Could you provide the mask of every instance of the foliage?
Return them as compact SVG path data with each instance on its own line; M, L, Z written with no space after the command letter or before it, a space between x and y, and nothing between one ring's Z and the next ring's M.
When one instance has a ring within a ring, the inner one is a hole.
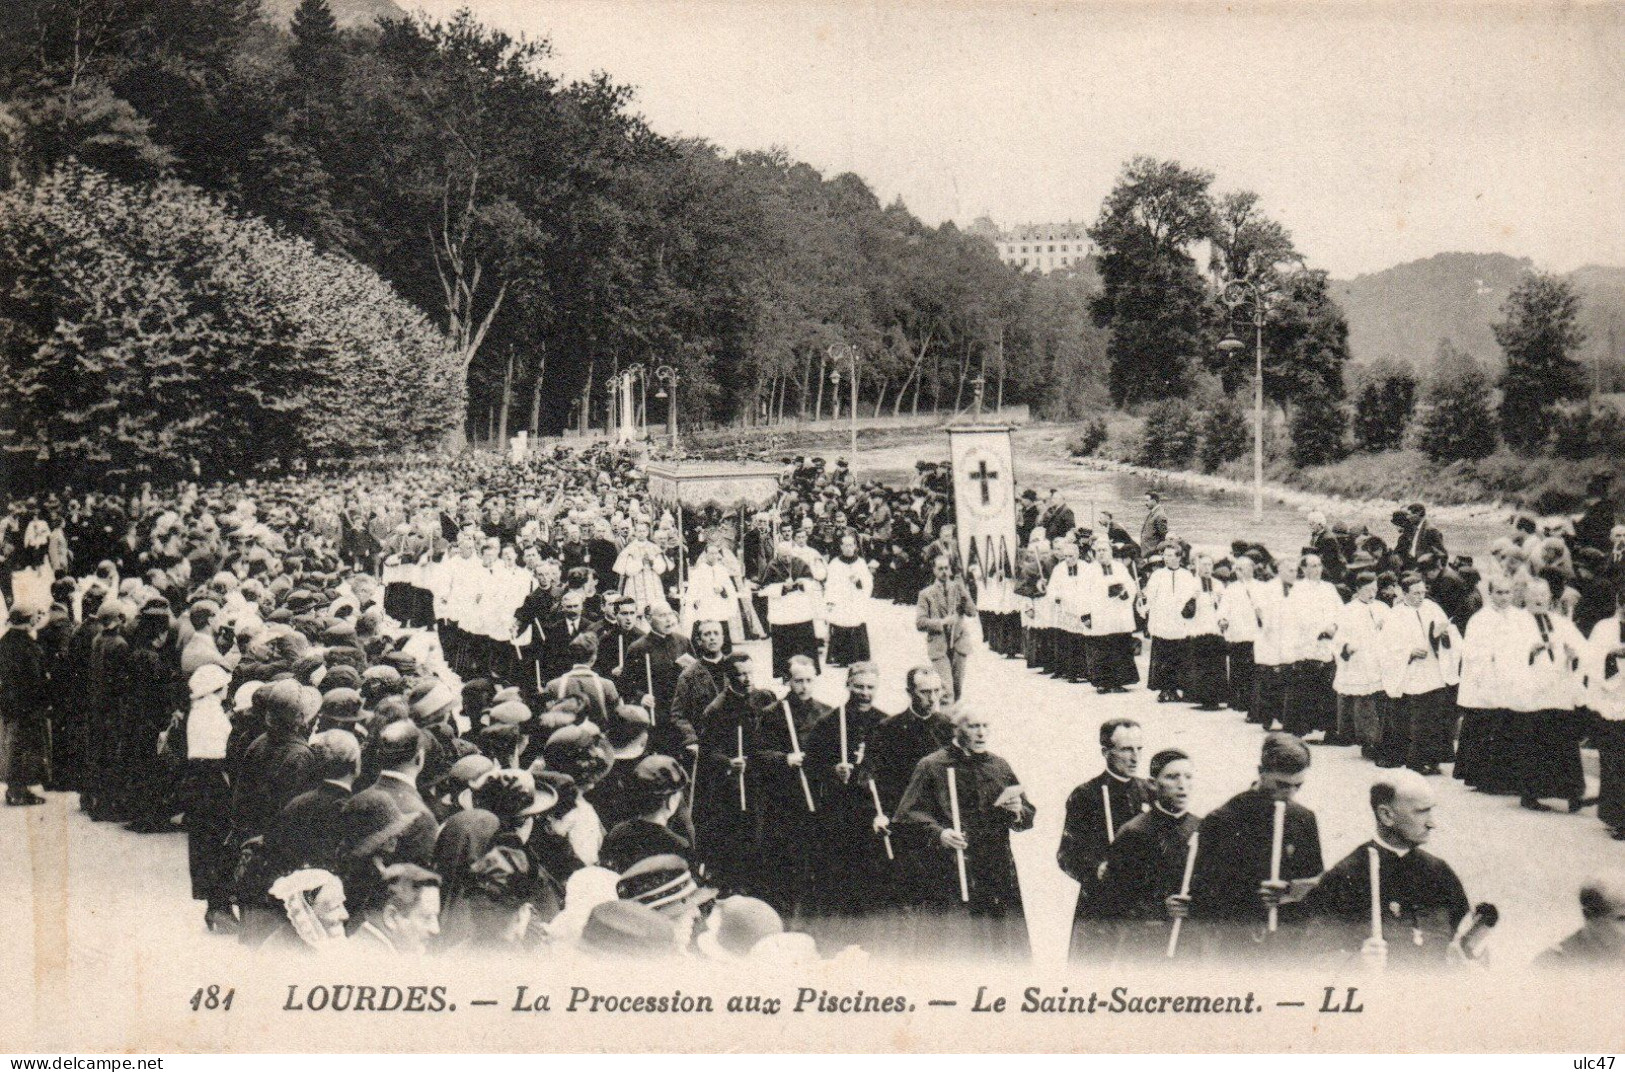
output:
M1311 388L1301 393L1292 409L1290 418L1291 458L1297 466L1323 465L1341 459L1349 453L1345 440L1348 427L1348 416L1343 407L1340 392L1335 392L1323 384L1317 389Z
M1379 361L1361 370L1355 407L1354 426L1355 441L1360 450L1373 453L1395 449L1401 445L1415 411L1419 384L1415 372L1407 365L1391 361Z
M1559 405L1553 415L1551 451L1556 457L1579 461L1592 458L1617 460L1625 457L1625 415L1614 405L1599 400L1586 403Z
M1086 420L1079 425L1075 433L1068 441L1068 453L1074 457L1087 457L1095 455L1106 443L1109 437L1108 427L1104 416L1096 415Z
M1201 415L1201 435L1200 458L1202 471L1214 474L1226 463L1241 457L1251 450L1253 433L1251 413L1238 399L1226 396L1206 408Z
M1207 191L1213 175L1172 162L1138 155L1127 164L1088 233L1100 251L1099 266L1103 287L1092 306L1096 323L1112 330L1107 347L1112 398L1121 405L1182 395L1196 354L1201 353L1204 289L1189 249L1213 231L1213 206Z
M1502 307L1503 320L1491 326L1508 362L1501 383L1502 394L1500 413L1503 434L1510 445L1523 449L1537 447L1546 439L1554 421L1554 405L1563 400L1579 397L1585 392L1580 363L1572 357L1586 339L1579 325L1580 299L1572 283L1553 274L1531 273L1512 291Z
M407 300L430 312L462 349L473 415L533 405L538 431L563 427L583 400L596 421L608 378L634 364L677 368L685 423L813 413L828 403L830 346L856 345L864 413L969 406L976 375L986 377L990 402L999 394L1053 416L1070 416L1104 400L1105 334L1086 321L1093 280L1026 276L1000 263L990 242L949 225L927 227L899 203L884 205L856 175L826 175L780 151L726 154L707 142L660 136L634 110L632 90L601 75L570 82L550 72L550 42L512 37L462 12L443 22L420 16L353 30L334 26L324 0L302 0L287 31L257 18L257 0L22 0L23 18L0 24L0 55L11 62L3 89L22 128L22 162L39 174L70 156L96 160L118 178L147 178L165 169L330 251L343 251L389 280ZM65 100L101 119L37 122L45 105ZM75 29L94 26L94 48L75 48ZM108 97L90 109L95 85Z
M99 471L174 474L193 458L206 473L245 467L275 456L321 458L434 447L455 423L464 401L460 371L443 335L374 273L343 256L320 253L308 243L229 211L202 191L176 181L136 188L83 168L65 167L0 198L0 337L5 340L0 399L8 449L47 447L66 479Z
M1459 351L1447 340L1441 340L1434 370L1429 380L1417 420L1417 445L1430 460L1438 464L1486 457L1495 451L1497 443L1496 419L1489 376L1472 357Z
M1172 469L1186 468L1195 459L1201 433L1201 417L1193 406L1184 399L1173 398L1159 401L1147 407L1136 463L1148 467Z

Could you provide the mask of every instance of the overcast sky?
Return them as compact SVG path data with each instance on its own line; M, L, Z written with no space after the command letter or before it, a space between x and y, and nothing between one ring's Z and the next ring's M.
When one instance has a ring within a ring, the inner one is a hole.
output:
M1594 263L1625 265L1625 7L1535 2L1300 5L958 2L943 0L400 0L440 18L465 5L491 25L553 40L556 70L569 77L600 69L637 88L637 107L662 133L704 136L730 150L780 145L829 174L856 171L887 201L897 194L928 223L990 214L999 224L1093 218L1124 161L1141 151L1214 171L1217 190L1251 188L1292 231L1311 263L1344 277L1445 251L1507 252L1559 271Z

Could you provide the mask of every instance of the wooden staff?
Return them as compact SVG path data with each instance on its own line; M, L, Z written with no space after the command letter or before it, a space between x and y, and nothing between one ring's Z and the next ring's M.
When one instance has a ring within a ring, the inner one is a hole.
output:
M1270 869L1270 881L1275 882L1279 881L1283 848L1285 801L1275 801L1273 811L1273 822ZM1278 927L1278 905L1271 904L1268 910L1268 931L1274 933Z
M1181 897L1189 895L1198 848L1198 833L1193 832L1189 841L1180 892ZM1175 958L1183 917L1173 920L1167 952L1167 958Z
M742 766L739 772L739 798L741 811L747 811L745 776L745 771ZM743 725L736 725L736 756L739 760L744 761L743 738Z
M1370 897L1370 910L1371 940L1380 941L1383 935L1382 905L1380 883L1380 861L1378 849L1374 846L1368 846Z
M955 768L949 765L947 773L953 828L956 833L963 834L961 823ZM956 860L962 902L969 902L968 882L964 848L955 848Z
M651 655L646 651L644 656L646 675L646 687L652 701L650 716L652 725L654 725L657 717L655 709L659 706L656 700L652 680Z
M787 699L782 705L785 714L788 733L792 752L801 752L796 729L794 723L791 707ZM816 812L816 807L804 767L798 767L797 772L807 805L810 812Z
M875 807L877 818L885 818L885 814L874 778L869 778L868 784ZM883 830L882 834L888 860L895 860L892 842L888 830Z
M1109 845L1115 841L1115 829L1109 789L1109 785L1102 784L1102 794L1104 806L1104 819L1107 837Z

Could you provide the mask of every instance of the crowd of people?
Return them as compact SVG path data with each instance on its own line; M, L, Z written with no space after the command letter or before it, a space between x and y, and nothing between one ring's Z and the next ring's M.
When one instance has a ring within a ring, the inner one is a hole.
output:
M811 957L853 947L876 953L1025 957L1029 939L1010 836L1032 828L1036 809L1009 763L989 749L999 720L963 699L968 654L980 646L1107 694L1139 685L1141 645L1149 644L1146 684L1163 701L1232 708L1267 731L1256 786L1200 821L1187 810L1194 757L1158 750L1141 778L1142 728L1121 718L1099 728L1106 769L1068 798L1058 866L1080 885L1071 950L1079 960L1323 953L1416 963L1477 961L1494 908L1473 908L1448 865L1424 852L1441 764L1484 794L1512 793L1529 809L1597 807L1610 831L1625 839L1625 599L1625 537L1600 486L1578 523L1520 522L1481 568L1448 552L1420 505L1396 515L1393 544L1315 516L1302 552L1279 560L1258 543L1195 549L1179 539L1153 493L1137 540L1108 514L1081 526L1061 494L1022 493L1013 555L961 555L948 472L927 462L904 488L855 480L845 462L787 458L776 502L691 509L653 502L631 453L560 447L519 462L478 454L246 481L21 500L0 527L10 603L0 653L9 806L72 791L88 818L151 834L186 830L191 888L209 927L261 949L415 952L507 947L618 956ZM1373 841L1326 871L1313 814L1291 800L1312 765L1309 745L1359 747L1373 762ZM876 706L882 675L868 631L879 599L913 606L924 657L906 670L907 711ZM1567 960L1605 960L1625 953L1625 889L1606 873L1581 891L1586 925L1567 946ZM1601 753L1601 801L1587 796L1580 750L1587 740ZM826 667L844 671L846 701L826 706L813 690Z

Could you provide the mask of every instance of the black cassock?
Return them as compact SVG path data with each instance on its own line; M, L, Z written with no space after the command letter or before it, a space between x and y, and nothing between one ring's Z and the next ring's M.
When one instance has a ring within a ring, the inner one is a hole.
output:
M727 688L706 707L698 728L699 750L692 816L696 842L695 851L707 883L727 893L754 893L758 885L759 855L756 823L761 804L761 789L754 755L757 750L761 709L777 702L771 694L754 692L747 696ZM730 761L742 753L747 760L743 803L740 790L740 776L730 768Z
M934 952L961 959L1026 959L1030 950L1019 880L1009 840L1010 832L1031 829L1037 809L1023 796L1018 811L994 806L1002 791L1019 783L1006 760L990 753L967 753L955 743L921 759L893 821L905 868L914 878L910 885L917 895L914 952L916 956ZM965 856L969 901L962 900L954 851L941 844L941 833L954 825L948 771L954 770L961 829L968 843Z
M799 924L831 952L853 943L872 951L886 946L898 905L895 862L886 856L886 841L873 827L877 812L868 769L860 764L872 747L872 733L888 714L873 707L860 711L849 701L845 708L831 711L814 724L803 743L807 753L806 762L818 807L810 886L801 906L805 914ZM841 759L840 727L843 710L846 722L847 762L855 768L848 782L841 782L834 769Z
M1180 892L1191 837L1201 824L1189 811L1175 816L1155 806L1127 821L1108 850L1090 905L1102 941L1096 949L1118 961L1142 961L1166 957L1170 923L1166 907L1166 898Z
M1073 959L1089 959L1103 954L1100 941L1112 936L1094 927L1092 922L1096 917L1090 903L1099 868L1112 841L1123 827L1149 807L1154 795L1151 783L1141 778L1120 778L1104 770L1098 776L1077 786L1067 798L1065 819L1056 860L1062 871L1079 883L1069 955ZM1111 802L1111 818L1108 824L1106 802L1108 794Z
M815 721L831 712L831 707L811 699L802 702L791 695L761 714L752 762L761 797L751 806L758 819L760 865L756 892L787 919L799 913L800 904L807 891L816 831L816 812L808 807L807 794L811 789L811 777L804 792L797 770L786 762L794 742L803 752L803 773L808 736ZM794 718L796 737L792 743L787 712Z
M1447 963L1446 952L1470 906L1460 880L1446 862L1420 849L1412 849L1403 856L1375 840L1366 842L1325 873L1303 904L1308 920L1307 947L1311 954L1356 958L1364 941L1371 936L1371 899L1369 850L1375 846L1379 861L1379 886L1382 935L1387 944L1389 966L1442 967Z
M1256 958L1269 959L1296 945L1301 935L1302 903L1283 905L1279 910L1279 930L1272 936L1267 931L1267 911L1258 897L1258 885L1269 878L1274 804L1271 797L1255 787L1237 795L1204 818L1199 829L1200 845L1192 885L1192 920L1204 954L1219 959ZM1295 803L1286 804L1280 878L1285 881L1313 878L1322 873L1323 859L1314 812Z

